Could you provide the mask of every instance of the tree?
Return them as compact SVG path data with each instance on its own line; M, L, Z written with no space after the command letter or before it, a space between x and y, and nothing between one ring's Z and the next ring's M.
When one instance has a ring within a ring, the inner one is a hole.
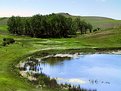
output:
M81 32L81 34L84 34L85 32L85 35L88 28L88 24L84 21L79 18L79 17L75 19L75 27L76 25L75 29Z
M53 14L55 13L48 15L40 15L38 14L31 17L22 17L16 16L18 17L12 16L13 17L9 18L8 23L8 29L10 33L20 35L27 35L33 37L68 37L70 35L75 35L78 30L79 32L80 30L81 34L87 33L85 32L89 29L91 33L92 27L92 25L86 22L81 20L80 17L79 17L74 20L71 18L70 17L68 18L64 16L59 14Z
M16 19L16 24L15 22L16 28L16 34L21 35L23 35L23 31L24 27L23 29L24 25L23 27L23 21L21 17L18 16L14 19Z
M24 23L23 21L24 26L23 29L23 34L26 35L32 36L32 32L31 23L31 18L25 18L23 19Z
M16 34L16 29L17 31L16 26L16 20L14 16L13 16L10 18L9 19L7 23L8 27L8 31L11 33Z
M91 34L93 27L92 25L88 23L87 26L87 27L89 30Z

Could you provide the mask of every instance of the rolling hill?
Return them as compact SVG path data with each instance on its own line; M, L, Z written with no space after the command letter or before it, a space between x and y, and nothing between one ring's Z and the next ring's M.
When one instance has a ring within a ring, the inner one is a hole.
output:
M121 26L121 20L117 20L110 18L105 17L93 16L77 16L71 15L67 13L58 13L56 14L60 14L64 16L74 18L72 19L79 17L80 17L81 20L84 20L92 24L94 28L97 28L98 27L102 29L112 28L116 28L120 26ZM7 25L7 22L8 18L0 18L0 31L2 26L2 30L3 28L3 27Z
M7 25L8 18L4 17L6 18L0 18L0 26L5 25Z
M8 18L0 18L0 33L4 34L2 33L8 33L7 28L8 28L7 24Z
M120 26L121 26L121 20L117 20L110 18L105 17L93 16L74 16L67 13L56 13L58 14L65 15L63 16L75 18L80 17L81 20L84 20L92 24L94 28L100 27L102 29L112 28L116 28Z
M82 17L80 18L90 23L95 27L99 27L103 29L110 28L115 28L121 26L121 20L117 20L109 18L101 17L92 16L88 16L86 17Z
M82 35L78 35L77 37L71 38L49 38L43 39L45 38L34 38L26 36L21 36L9 35L11 34L5 32L9 32L7 30L7 22L8 18L0 18L0 91L40 91L40 88L37 88L26 79L25 79L19 75L18 70L14 67L20 62L18 61L22 60L27 57L31 54L35 52L40 51L47 50L45 51L49 52L53 49L54 50L60 50L73 49L80 49L84 51L84 52L89 51L96 51L91 49L93 48L97 48L101 49L106 48L108 49L113 48L120 48L121 50L121 27L119 28L105 29L107 30L101 31L97 31L93 33ZM86 16L88 17L80 17L80 18L90 22L91 23L96 27L96 26L99 27L99 25L103 28L107 28L106 24L111 26L107 27L109 28L114 27L112 24L114 24L116 28L116 26L120 26L121 21L116 20L108 18L102 17L90 17ZM4 47L3 45L2 47L3 38L13 38L17 41L14 44L8 45ZM42 91L58 91L56 90L45 88L46 89L42 89ZM70 17L74 17L72 18L78 17L65 14L65 16ZM90 49L87 48L92 48Z

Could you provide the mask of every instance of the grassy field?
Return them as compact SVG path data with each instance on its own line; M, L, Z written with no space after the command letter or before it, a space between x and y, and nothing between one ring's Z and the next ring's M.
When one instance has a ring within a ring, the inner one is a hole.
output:
M7 34L9 32L7 30L8 26L6 25L0 25L0 33L3 34Z
M6 25L8 20L8 18L6 17L2 18L0 18L0 25Z
M103 17L91 16L76 16L70 15L66 13L58 13L67 17L75 18L80 17L81 20L84 20L92 24L94 28L100 27L103 31L103 29L112 28L116 28L120 26L121 24L121 20L117 20L110 18ZM0 26L5 26L7 23L8 18L0 18Z
M94 33L83 35L84 36L79 35L75 38L63 38L59 39L55 38L56 39L51 38L47 39L38 38L34 38L23 36L18 36L10 35L7 30L7 26L1 24L0 27L0 91L40 91L40 89L39 89L34 86L29 82L25 79L20 76L14 72L13 68L15 65L17 63L23 58L37 51L48 50L49 52L49 49L75 49L80 48L78 49L85 48L104 48L121 47L121 28L109 29L103 31L99 31ZM2 43L3 38L8 38L6 37L13 38L16 40L15 44L11 44L4 47L1 45ZM41 91L52 91L54 90L48 89L44 89Z
M81 17L81 18L90 23L95 27L93 28L100 27L101 29L114 28L119 27L121 24L121 20L115 20L110 18L100 17Z
M120 26L121 24L121 20L117 20L110 18L103 17L95 16L76 16L70 15L67 13L58 13L67 17L75 18L80 17L81 20L84 20L92 24L94 28L100 27L98 28L101 28L103 30L109 28L115 28Z

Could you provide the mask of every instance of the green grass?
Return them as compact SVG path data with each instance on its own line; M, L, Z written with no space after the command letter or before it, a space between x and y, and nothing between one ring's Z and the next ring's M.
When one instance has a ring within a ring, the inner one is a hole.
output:
M93 16L75 16L64 13L58 13L67 17L71 17L75 19L76 17L80 17L81 20L84 20L92 24L94 28L100 27L102 30L109 28L115 28L121 26L121 20L117 20L110 18L103 17Z
M13 71L15 70L12 70L12 66L15 66L16 62L22 58L20 57L25 58L22 56L28 55L38 50L39 50L39 46L38 49L33 46L30 42L30 40L35 41L35 39L31 39L30 37L30 39L27 37L15 37L17 36L13 37L16 39L16 43L12 45L6 46L7 47L0 46L0 91L37 91L40 89L37 89L32 85L27 80L22 78L17 74L16 75ZM2 35L4 36L0 36L0 39L2 42L2 38L7 37L12 37L14 36L10 36ZM24 45L24 46L23 48L21 44L23 43ZM46 90L48 89L44 90L42 91L48 91ZM23 42L20 42L22 41L23 39ZM50 89L49 91L51 91Z
M3 17L5 18L0 18L0 25L7 25L8 18L7 18Z
M11 65L13 65L20 60L20 58L33 53L37 51L53 49L67 49L84 48L90 48L94 47L101 48L120 47L121 47L121 29L111 29L113 30L100 31L92 34L82 35L84 36L79 36L76 38L69 38L53 39L49 38L51 39L32 38L23 36L24 37L18 36L5 35L0 35L0 43L2 43L2 39L5 37L10 37L15 39L17 43L9 45L5 47L1 46L0 47L0 91L35 91L39 89L37 89L24 79L14 74L13 70L11 70ZM22 46L23 43L23 48Z
M8 29L7 31L8 26L6 25L0 25L0 34L3 34L8 33Z
M91 16L75 16L64 13L58 13L61 14L67 17L72 17L73 18L80 17L82 21L83 20L84 20L92 24L94 28L100 27L102 30L109 28L115 28L121 26L121 20L117 20L110 18L103 17ZM0 26L3 25L1 26L7 25L8 18L0 18Z
M94 28L97 28L98 27L102 29L103 30L109 28L116 28L120 26L121 26L121 20L117 20L109 18L102 17L90 16L84 16L79 18L81 18L81 19L86 21L92 24Z
M103 18L99 17L95 18L97 17L92 18L94 17L83 17L81 18L88 22L92 24L94 27L94 28L99 27L102 29L111 28L119 27L121 25L121 21L120 20L116 20L108 18L105 18L101 17Z
M38 89L25 79L20 76L16 73L14 72L13 68L15 65L17 63L28 55L29 55L35 52L39 51L52 49L56 50L67 49L73 49L92 48L113 48L111 47L116 48L121 47L121 28L113 28L109 30L99 31L94 33L83 35L79 35L75 38L52 38L46 39L38 38L34 38L22 36L17 36L11 35L5 32L9 32L7 30L7 26L5 25L0 25L0 91L40 91L40 89ZM8 45L5 47L1 46L2 42L2 39L7 37L13 38L17 41L16 42L15 44ZM52 91L54 90L47 89L41 90L43 91Z

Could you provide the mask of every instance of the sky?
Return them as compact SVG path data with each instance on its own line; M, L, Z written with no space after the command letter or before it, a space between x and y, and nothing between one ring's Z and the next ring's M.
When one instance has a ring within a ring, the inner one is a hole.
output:
M37 14L43 14L43 15L47 14L63 12L68 13L72 15L89 16L99 16L112 18L121 20L121 0L0 0L0 17L6 17L14 15L15 16L31 16Z

